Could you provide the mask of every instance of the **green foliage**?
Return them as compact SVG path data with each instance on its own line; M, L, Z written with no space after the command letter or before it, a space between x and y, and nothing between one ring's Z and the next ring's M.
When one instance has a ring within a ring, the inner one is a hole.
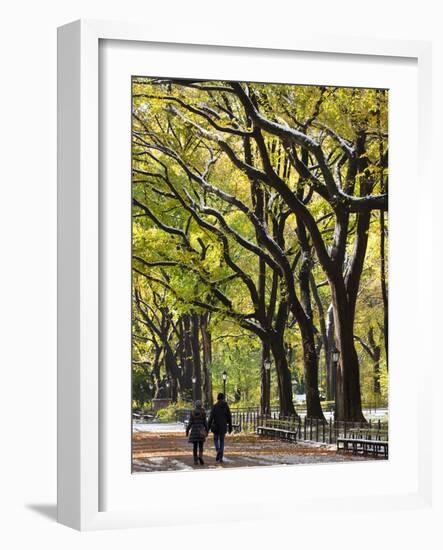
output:
M178 409L184 407L179 407L178 404L171 404L171 405L165 408L159 409L156 414L156 420L160 422L172 422L176 421L177 417L177 411Z
M250 124L239 101L230 94L223 94L139 77L133 81L133 199L149 207L149 215L137 206L133 208L133 251L134 261L133 286L152 310L167 308L174 325L182 315L193 312L203 313L209 305L213 357L209 369L212 375L214 394L222 389L221 372L228 371L227 392L231 397L240 389L241 405L257 405L260 399L260 339L245 327L244 321L255 307L244 279L235 274L227 259L227 254L254 284L259 285L260 265L256 253L238 242L237 236L255 246L261 246L249 217L256 200L254 193L263 192L269 208L265 224L272 232L273 222L285 213L285 204L275 191L258 180L253 187L246 173L233 163L217 141L221 135L238 158L244 159L244 138L233 132L228 134L216 129L201 113L216 113L213 118L219 128L250 131ZM383 90L273 84L248 84L263 113L278 124L298 128L309 119L311 137L319 142L327 158L337 164L337 177L345 183L348 166L335 160L342 154L334 134L353 142L364 131L368 137L366 172L357 176L355 194L359 194L364 176L374 178L373 193L379 193L387 175L387 169L380 166L380 144L385 149L387 145L388 92ZM383 308L380 284L380 216L375 210L371 215L368 245L359 293L355 326L355 334L366 342L368 327L373 327L376 343L381 349L380 373L381 397L387 398L388 384L383 337ZM134 399L141 402L149 399L146 383L155 362L156 342L134 305L133 333L133 360L147 364L134 366ZM286 180L293 193L306 197L312 184L290 166L288 144L278 144L274 137L264 132L264 139L274 171ZM294 350L289 366L298 393L303 391L303 366L299 328L290 314L285 327L285 343ZM314 192L308 206L328 247L332 244L335 226L331 205L319 194ZM283 247L290 263L298 270L297 255L300 251L295 215L289 214L286 221ZM369 402L373 396L373 360L358 343L363 399ZM246 213L222 200L218 195L200 187L187 173L184 165L205 176L210 185L242 202L249 209ZM312 274L316 283L322 307L325 313L331 302L331 292L317 258L313 253ZM346 245L346 258L353 255L357 214L350 214L350 233ZM273 288L272 271L268 266L265 272L265 303L269 304ZM321 385L326 385L324 348L320 353ZM273 403L277 398L276 373L273 366L271 371ZM252 143L251 155L259 169L262 164L257 147ZM159 418L172 418L176 407L172 406L159 412ZM214 298L214 285L225 296L231 307ZM318 332L321 317L313 302L313 320ZM160 377L165 374L165 354L159 356ZM286 298L279 284L276 293L277 303ZM216 230L203 226L196 221L197 214ZM174 234L164 230L158 222L175 230ZM228 231L214 212L221 214ZM213 82L208 85L221 86L225 83ZM182 106L192 105L194 112ZM169 147L176 156L167 153Z
M259 370L257 367L260 361L260 344L257 338L253 338L249 335L240 333L238 337L223 338L223 332L220 340L216 340L214 348L214 359L211 367L214 395L223 390L223 384L222 375L223 371L227 371L226 390L227 396L230 402L233 402L235 393L239 391L241 396L238 404L243 407L248 406L256 406L260 401L260 387ZM228 334L235 334L235 327L232 327ZM223 323L227 330L229 330L229 323Z

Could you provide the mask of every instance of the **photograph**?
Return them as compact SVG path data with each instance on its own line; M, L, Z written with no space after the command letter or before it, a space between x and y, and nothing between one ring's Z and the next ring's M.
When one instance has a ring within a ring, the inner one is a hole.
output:
M132 473L143 473L385 460L389 457L388 308L388 134L389 90L294 83L225 81L133 75L131 81L131 134L132 236L132 362L130 366L132 378Z

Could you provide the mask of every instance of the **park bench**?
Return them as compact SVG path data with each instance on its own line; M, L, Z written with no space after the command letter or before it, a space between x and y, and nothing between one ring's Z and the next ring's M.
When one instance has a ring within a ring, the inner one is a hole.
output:
M366 455L371 454L375 456L381 456L386 459L388 458L388 442L375 437L363 439L352 434L350 437L337 437L337 452L343 451L344 452L351 452L354 454L359 454Z
M296 442L297 438L297 431L281 428L274 427L263 425L257 427L257 434L260 435L277 438L293 442Z

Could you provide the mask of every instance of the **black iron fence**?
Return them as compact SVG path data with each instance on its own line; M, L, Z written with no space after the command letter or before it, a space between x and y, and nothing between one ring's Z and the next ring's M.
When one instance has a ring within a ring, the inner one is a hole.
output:
M261 415L258 409L246 408L231 410L234 431L238 431L246 433L256 433L259 426L294 432L297 432L297 440L319 442L327 444L335 444L338 437L351 437L373 439L384 441L388 440L388 422L379 419L366 422L337 421L332 418L324 420L322 419L297 416L282 416L277 409L271 411L269 415ZM191 409L182 409L177 412L177 422L187 422L190 415Z
M258 420L261 416L259 408L231 408L232 422L240 431L255 431L258 424ZM188 422L192 409L178 409L176 412L176 422ZM281 418L280 412L278 408L272 408L269 413L268 418L278 419ZM209 416L209 411L206 412Z
M297 432L297 440L319 442L327 444L335 444L339 437L374 439L382 441L388 441L388 423L380 420L363 422L337 421L333 419L326 420L315 418L302 417L298 416L274 418L267 416L258 416L256 427L261 426L282 430Z

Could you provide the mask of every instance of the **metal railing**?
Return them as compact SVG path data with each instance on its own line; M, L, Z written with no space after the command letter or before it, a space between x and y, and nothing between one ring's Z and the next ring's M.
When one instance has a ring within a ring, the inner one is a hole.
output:
M277 419L266 416L260 416L258 420L258 426L270 427L277 429L297 432L297 440L311 441L327 444L335 444L339 437L345 437L372 439L383 441L388 441L388 423L380 420L364 422L334 421L333 419L327 420L317 418L299 417L281 417Z

